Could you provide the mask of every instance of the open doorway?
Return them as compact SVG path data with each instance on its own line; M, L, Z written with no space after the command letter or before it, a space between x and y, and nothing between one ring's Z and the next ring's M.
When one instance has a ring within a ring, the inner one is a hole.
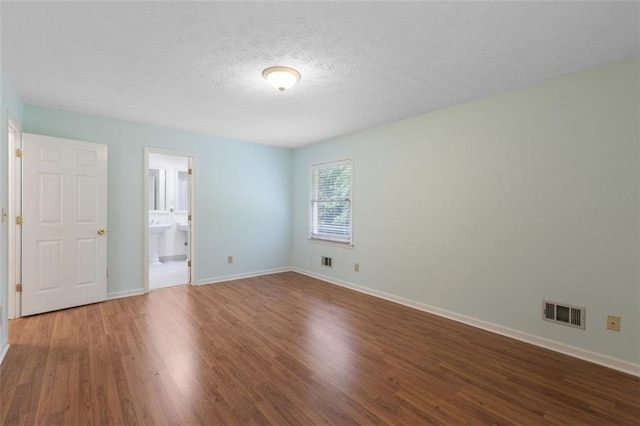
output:
M193 158L190 154L151 148L145 148L145 168L146 242L146 290L154 290L192 283L194 262L193 255L193 181L194 175Z

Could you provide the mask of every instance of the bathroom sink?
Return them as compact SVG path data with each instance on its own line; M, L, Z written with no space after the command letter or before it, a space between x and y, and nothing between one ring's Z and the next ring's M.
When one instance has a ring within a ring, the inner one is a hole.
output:
M180 222L182 223L177 223L177 229L181 231L188 231L189 226L188 222Z
M152 234L159 234L164 232L170 229L172 225L168 224L152 224L154 225L149 225L149 232Z
M149 225L149 239L148 243L149 255L149 265L160 265L161 263L159 259L158 242L160 235L170 229L171 229L172 225L170 224L162 224L154 223Z

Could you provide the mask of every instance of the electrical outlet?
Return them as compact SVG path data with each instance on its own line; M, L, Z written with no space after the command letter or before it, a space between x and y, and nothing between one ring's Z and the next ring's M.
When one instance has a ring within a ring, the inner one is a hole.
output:
M359 272L359 263L354 263L354 270L355 272Z
M228 256L227 258L227 262L228 264L232 264L233 262L233 256Z
M616 331L620 332L620 322L621 318L618 316L608 315L607 318L607 329L609 330Z

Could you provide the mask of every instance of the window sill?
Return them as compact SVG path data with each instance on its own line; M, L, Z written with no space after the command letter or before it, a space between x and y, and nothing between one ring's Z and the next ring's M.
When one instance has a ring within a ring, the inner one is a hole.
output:
M355 245L352 243L345 243L334 241L315 238L314 238L309 237L308 241L313 243L332 246L346 248L352 249Z

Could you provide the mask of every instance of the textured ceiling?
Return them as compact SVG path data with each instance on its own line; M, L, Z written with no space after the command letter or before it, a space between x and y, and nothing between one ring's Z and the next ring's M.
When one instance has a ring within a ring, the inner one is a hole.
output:
M170 127L228 138L288 147L297 147L474 99L563 74L640 54L639 2L275 2L1 2L2 63L24 101L33 104ZM274 64L296 67L302 74L301 82L289 91L280 94L260 76L263 69Z

